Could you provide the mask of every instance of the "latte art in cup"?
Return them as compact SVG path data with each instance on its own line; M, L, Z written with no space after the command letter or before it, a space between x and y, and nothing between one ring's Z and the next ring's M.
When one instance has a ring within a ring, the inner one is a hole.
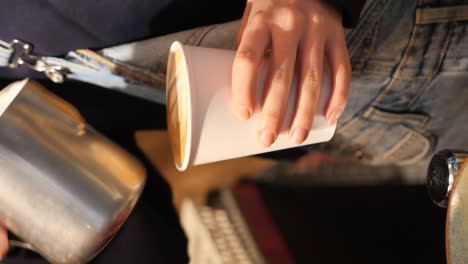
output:
M183 64L183 55L180 49L171 49L169 57L167 75L167 119L168 129L173 157L177 167L182 167L182 163L186 154L187 144L187 126L188 122L187 115L188 115L187 106L188 102L187 97L187 88L188 82L186 69Z
M325 118L323 111L330 92L330 79L328 73L324 72L318 107L307 138L302 144L296 145L290 139L288 133L294 112L297 88L297 78L292 82L285 116L280 131L275 142L267 148L262 147L256 138L256 134L260 117L261 103L269 64L267 60L259 67L257 74L256 109L249 120L245 121L238 120L232 111L231 97L232 66L236 51L228 50L188 46L175 41L171 47L168 62L166 85L167 121L169 136L173 158L177 169L183 171L189 166L202 164L279 150L327 141L331 139L337 125L330 125Z

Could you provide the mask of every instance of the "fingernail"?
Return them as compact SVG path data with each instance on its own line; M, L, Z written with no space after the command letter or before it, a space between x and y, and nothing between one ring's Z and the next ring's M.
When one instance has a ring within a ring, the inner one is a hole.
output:
M331 123L331 125L335 124L343 112L344 110L344 108L339 108L341 109L335 110L329 115L328 115L327 119L330 125Z
M250 117L250 112L247 107L242 106L238 106L237 109L237 114L239 119L244 120L248 120Z
M305 129L301 128L294 128L293 132L292 133L292 141L296 144L301 144L305 139L308 132Z
M276 138L276 134L270 131L265 131L265 130L261 132L260 137L260 143L261 143L263 147L268 147L273 143Z

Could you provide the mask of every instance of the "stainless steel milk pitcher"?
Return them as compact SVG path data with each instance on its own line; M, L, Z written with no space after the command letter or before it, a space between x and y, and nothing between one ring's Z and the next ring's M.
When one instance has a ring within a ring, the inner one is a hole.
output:
M54 263L81 263L89 261L103 248L116 233L135 205L143 189L146 175L143 166L129 154L88 126L75 108L43 88L36 82L25 80L10 85L0 92L0 223L29 244L48 260Z

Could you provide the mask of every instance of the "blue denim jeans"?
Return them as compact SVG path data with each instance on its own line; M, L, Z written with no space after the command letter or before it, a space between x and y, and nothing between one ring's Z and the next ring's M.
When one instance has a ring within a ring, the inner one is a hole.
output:
M468 150L468 1L436 0L368 0L362 13L359 25L355 28L346 32L348 45L353 71L350 94L346 109L339 121L336 135L332 141L324 145L341 155L353 155L363 162L374 165L394 165L417 169L416 175L421 181L424 177L429 159L435 151L447 148ZM175 40L191 45L230 49L235 49L235 38L238 21L224 24L208 26L102 50L98 52L99 61L108 60L104 65L110 65L128 82L130 94L132 84L144 83L163 94L165 89L164 78L168 53L170 45ZM88 52L85 56L90 56L93 62L93 55Z
M353 149L359 158L372 164L385 164L408 165L419 163L426 164L434 152L445 148L468 149L468 1L374 1L374 7L363 15L360 25L347 37L353 69L353 77L348 105L340 120L335 141L340 149Z

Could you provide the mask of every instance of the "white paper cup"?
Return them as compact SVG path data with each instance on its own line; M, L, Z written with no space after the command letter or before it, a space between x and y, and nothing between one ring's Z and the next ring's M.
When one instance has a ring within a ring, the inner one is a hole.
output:
M248 121L239 121L232 111L230 96L231 92L231 74L235 51L189 46L174 41L171 47L168 62L166 86L167 112L167 122L172 151L176 167L182 171L190 166L290 148L328 141L332 138L337 125L329 125L323 114L324 107L329 96L330 84L329 74L324 73L318 108L314 118L312 127L306 140L300 145L294 144L289 137L289 128L295 108L296 90L296 77L293 82L286 112L282 128L275 142L270 147L265 148L260 145L256 137L260 112L260 106L266 73L266 66L259 67L256 111Z

